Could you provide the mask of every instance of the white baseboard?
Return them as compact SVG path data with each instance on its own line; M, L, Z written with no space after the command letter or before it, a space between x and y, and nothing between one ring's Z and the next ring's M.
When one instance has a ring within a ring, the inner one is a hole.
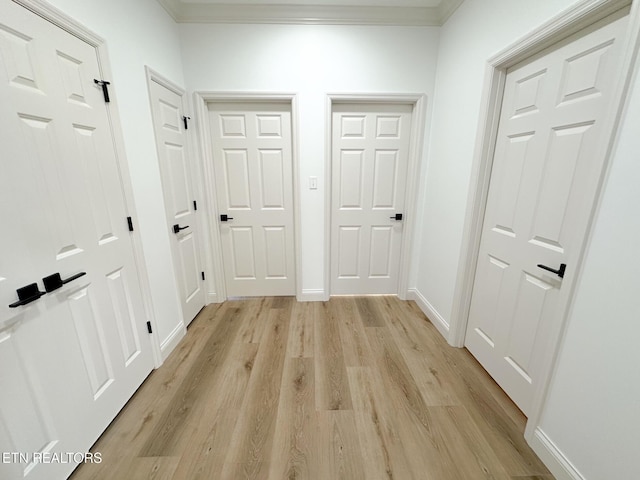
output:
M446 340L449 336L449 325L446 321L426 299L416 288L410 288L407 296L409 300L415 301L422 311Z
M297 301L302 302L327 301L329 297L325 295L324 289L303 289L301 294L297 296Z
M529 442L530 446L555 477L558 480L586 480L577 469L566 457L549 437L539 427L535 430L533 438Z
M219 303L223 303L224 299L219 297L221 296L215 292L207 292L206 295L206 304Z
M173 330L160 344L160 350L163 363L169 355L177 345L182 338L186 335L186 330L185 326L180 322Z

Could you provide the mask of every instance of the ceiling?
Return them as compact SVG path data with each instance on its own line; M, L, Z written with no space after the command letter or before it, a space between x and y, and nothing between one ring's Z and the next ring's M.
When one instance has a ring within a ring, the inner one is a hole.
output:
M177 22L188 23L273 23L296 24L342 24L365 25L442 25L464 0L284 0L157 0Z

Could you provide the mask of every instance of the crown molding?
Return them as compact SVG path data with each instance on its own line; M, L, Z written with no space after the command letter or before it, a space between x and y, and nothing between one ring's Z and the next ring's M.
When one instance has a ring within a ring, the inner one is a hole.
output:
M273 24L375 25L404 26L441 26L464 0L454 0L450 2L444 2L438 7L376 7L297 5L269 5L182 3L178 0L157 0L177 23L226 23Z
M438 7L439 13L439 25L443 25L451 16L463 2L465 0L451 0L447 1L443 1Z

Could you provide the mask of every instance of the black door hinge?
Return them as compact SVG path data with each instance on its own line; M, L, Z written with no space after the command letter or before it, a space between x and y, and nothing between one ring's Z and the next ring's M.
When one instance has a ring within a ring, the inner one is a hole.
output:
M188 120L189 120L192 118L188 116L183 116L182 119L183 117L184 127L186 131L188 128Z
M205 280L205 274L206 273L202 272L201 273L202 280Z
M105 102L108 103L110 102L109 92L108 89L108 84L109 86L111 82L102 80L94 79L94 83L101 86L103 91L104 99Z
M149 334L153 333L151 323L150 321L147 321L147 329Z
M194 200L193 202L194 210L198 211L196 210L198 210L197 205L197 201Z
M134 230L132 219L132 217L128 216L130 217L127 217L128 228L130 232L133 232Z

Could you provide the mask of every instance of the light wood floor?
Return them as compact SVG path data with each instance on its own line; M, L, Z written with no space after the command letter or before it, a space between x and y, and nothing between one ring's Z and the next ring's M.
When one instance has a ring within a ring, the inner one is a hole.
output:
M102 454L102 464L82 464L72 476L72 480L99 479L217 480L262 479L374 480L378 479L463 480L486 479L548 480L553 478L523 439L525 418L466 350L450 348L413 302L402 302L393 297L336 297L325 303L297 303L293 298L241 299L207 307L193 322L187 335L161 368L154 371L91 450Z

